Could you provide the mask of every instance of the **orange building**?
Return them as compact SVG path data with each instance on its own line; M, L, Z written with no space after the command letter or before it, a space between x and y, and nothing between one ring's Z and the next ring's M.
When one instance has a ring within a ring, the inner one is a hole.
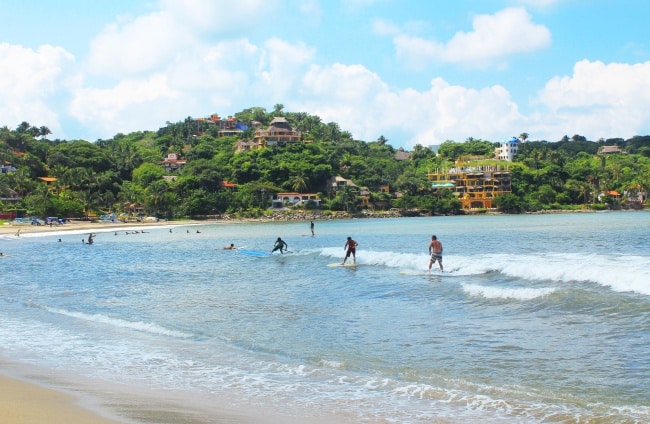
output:
M428 173L428 178L431 183L431 187L434 192L444 189L449 189L457 196L464 210L480 208L493 208L493 200L500 195L511 192L511 175L506 162L494 160L467 160L459 159L453 167L441 169Z

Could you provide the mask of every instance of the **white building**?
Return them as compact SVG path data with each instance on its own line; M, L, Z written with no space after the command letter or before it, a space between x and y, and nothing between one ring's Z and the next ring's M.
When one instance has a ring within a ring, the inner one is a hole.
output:
M517 153L519 140L515 137L512 137L511 139L500 142L498 147L495 148L495 156L501 160L512 161Z

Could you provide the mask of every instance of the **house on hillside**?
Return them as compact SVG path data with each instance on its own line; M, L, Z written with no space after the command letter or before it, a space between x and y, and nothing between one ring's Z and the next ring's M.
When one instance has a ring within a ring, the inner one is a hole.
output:
M186 160L180 159L178 154L174 153L169 153L165 159L161 163L166 173L172 173L176 172L180 173L186 164Z
M460 201L463 209L493 208L493 200L500 195L511 192L511 174L506 163L494 160L465 160L459 159L452 168L441 168L428 173L428 177L433 193L447 189L451 191Z
M339 176L334 176L326 181L326 191L334 193L346 186L348 186L358 191L358 186L352 181Z
M258 148L258 144L257 143L253 141L249 141L239 140L234 144L234 148L236 153L239 153L247 151L254 150Z
M260 148L275 146L283 146L289 143L301 142L301 133L291 127L285 117L278 116L274 118L266 129L257 129L254 134L252 141Z
M59 179L56 177L38 177L38 179L46 183L48 191L52 191L55 186L54 187L54 183Z
M218 114L214 113L209 117L208 123L216 126L217 130L217 137L234 136L238 136L244 131L248 129L248 126L241 123L233 116L229 116L223 120Z
M0 165L0 174L6 174L15 172L17 170L12 164L8 162L4 162L4 163Z
M512 162L518 151L518 145L519 141L515 136L507 140L497 143L497 147L495 149L494 155L496 159Z
M315 207L320 207L320 200L317 194L313 193L282 192L276 194L272 201L272 208L282 208L286 205L294 206L307 204L308 202L312 202Z
M620 154L626 154L627 152L614 145L615 146L603 146L599 148L598 153L599 155Z
M410 160L412 155L410 152L407 152L401 147L395 152L394 159L398 161Z

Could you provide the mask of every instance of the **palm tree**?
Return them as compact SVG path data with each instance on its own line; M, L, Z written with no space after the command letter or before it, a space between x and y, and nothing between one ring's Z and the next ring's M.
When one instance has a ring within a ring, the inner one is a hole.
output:
M284 105L282 104L276 104L274 105L273 116L282 116L282 110L284 109Z
M291 186L293 190L298 192L301 194L307 187L308 178L303 176L304 175L297 175L292 178L291 182Z
M31 175L28 167L20 167L14 172L10 174L10 180L13 188L19 195L24 196L28 194L33 189L34 185L34 181Z
M141 198L143 194L141 188L135 184L130 181L125 181L122 185L119 193L118 198L122 205L123 205L122 210L125 211L129 210L131 204L136 204L140 203Z
M519 135L519 139L523 142L524 142L529 138L529 134L525 132L523 132Z
M43 217L47 211L48 207L50 203L50 194L47 185L44 183L39 183L34 190L26 200L28 200L29 207L32 213L39 217Z
M41 126L39 129L39 135L44 139L45 139L47 135L52 134L51 130L46 126Z
M146 190L147 198L147 202L151 208L151 212L155 215L158 213L160 208L165 205L166 194L169 190L169 186L167 184L164 180L156 180L149 185Z
M355 203L356 197L354 191L351 186L345 184L338 192L341 202L345 207L345 211L353 211Z
M341 130L339 125L335 122L331 122L326 125L326 135L329 140L333 142L337 142L340 141L341 137Z

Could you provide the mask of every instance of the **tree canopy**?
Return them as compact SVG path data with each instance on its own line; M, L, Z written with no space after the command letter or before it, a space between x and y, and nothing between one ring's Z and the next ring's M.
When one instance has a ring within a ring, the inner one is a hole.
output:
M493 157L496 143L471 137L462 142L447 140L437 148L416 145L408 158L399 158L396 150L383 135L372 141L356 140L335 122L324 123L319 117L303 112L286 112L282 104L276 104L271 112L257 106L233 114L242 130L239 136L220 136L219 131L203 119L188 118L175 123L169 122L158 130L119 134L93 143L81 140L48 140L49 129L23 122L14 130L0 127L0 158L16 170L0 174L0 189L3 198L21 200L2 202L2 209L26 210L28 214L67 217L111 212L122 213L143 213L170 218L228 213L259 214L270 206L270 196L281 191L319 194L322 210L357 211L361 208L416 210L420 213L449 214L462 212L457 195L450 190L433 191L427 175L431 170L450 166L458 161ZM560 141L531 140L527 132L519 135L519 152L509 169L512 175L512 193L498 197L494 202L501 211L512 213L545 209L559 209L599 204L603 207L625 206L626 199L643 198L650 187L650 136L590 141L579 135L565 136ZM234 145L241 139L252 139L254 126L266 126L277 116L284 116L291 127L301 132L302 142L235 153ZM166 174L161 162L170 153L175 153L187 161L183 169ZM326 182L335 175L353 181L354 186L338 191L328 189ZM598 154L603 146L617 146L617 154ZM610 197L609 192L626 193L627 197ZM38 177L54 177L57 181L45 181Z

